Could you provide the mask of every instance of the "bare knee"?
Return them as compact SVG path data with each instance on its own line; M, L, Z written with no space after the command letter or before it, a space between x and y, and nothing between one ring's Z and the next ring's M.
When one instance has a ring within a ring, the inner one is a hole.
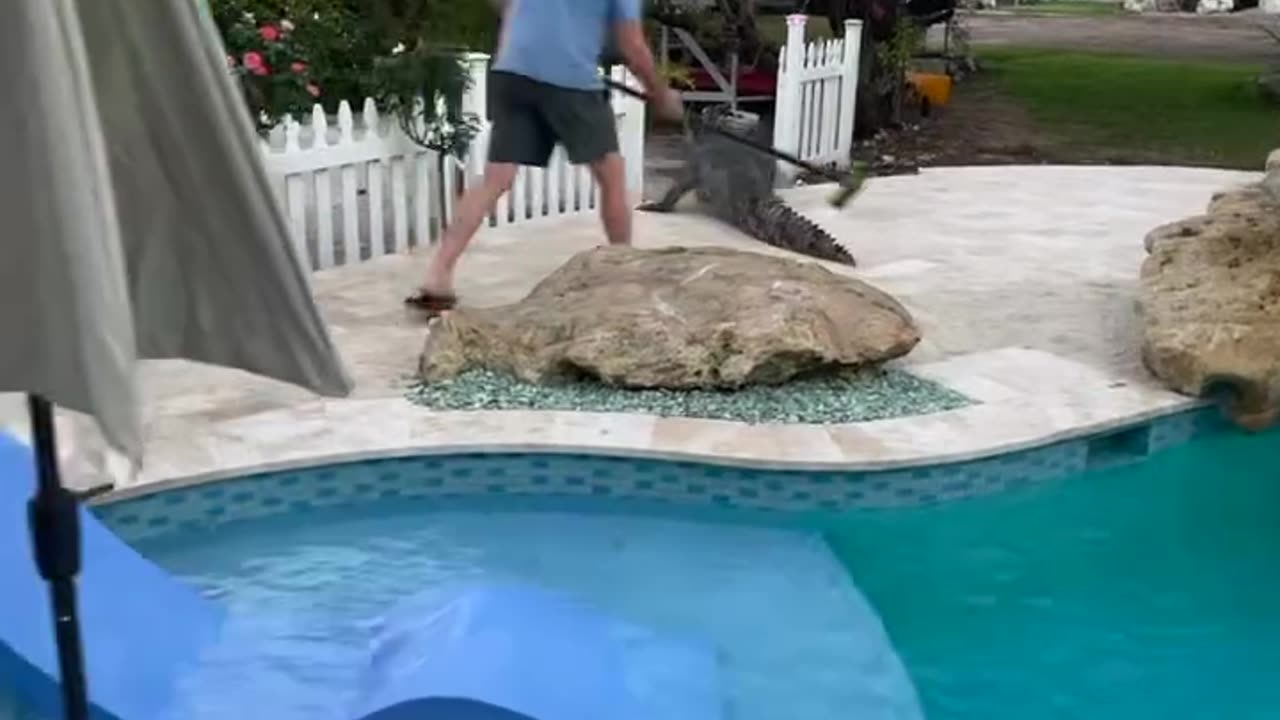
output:
M483 183L490 192L495 195L500 195L510 190L514 183L518 169L516 165L504 163L492 163L487 166L484 174Z
M607 194L620 193L625 193L626 176L625 171L625 159L618 153L609 153L599 160L592 164L592 171L603 193Z

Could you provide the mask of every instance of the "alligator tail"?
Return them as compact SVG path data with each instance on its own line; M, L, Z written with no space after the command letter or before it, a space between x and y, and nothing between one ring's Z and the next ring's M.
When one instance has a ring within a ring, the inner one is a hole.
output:
M829 233L793 209L777 196L771 196L751 205L738 221L747 234L769 245L819 259L854 266L856 262L849 252Z

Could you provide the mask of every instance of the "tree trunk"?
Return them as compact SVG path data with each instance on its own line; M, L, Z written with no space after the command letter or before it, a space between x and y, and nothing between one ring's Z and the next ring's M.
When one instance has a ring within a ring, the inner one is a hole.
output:
M893 122L894 93L882 93L885 76L893 70L883 67L877 57L876 47L891 40L898 17L899 6L897 0L830 0L833 6L840 6L841 15L829 15L829 20L840 25L842 30L845 19L850 18L862 20L862 39L859 66L858 106L855 122L855 137L863 138L872 136Z
M718 0L718 5L724 17L726 33L726 50L737 51L740 61L744 64L754 64L762 54L763 42L759 32L756 15L756 0Z

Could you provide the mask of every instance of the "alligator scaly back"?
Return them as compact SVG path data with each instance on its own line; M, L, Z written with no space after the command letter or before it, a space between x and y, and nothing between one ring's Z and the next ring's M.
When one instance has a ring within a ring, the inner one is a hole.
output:
M750 205L737 223L749 235L772 246L820 259L852 266L856 264L854 258L832 235L792 208L776 195L771 195Z

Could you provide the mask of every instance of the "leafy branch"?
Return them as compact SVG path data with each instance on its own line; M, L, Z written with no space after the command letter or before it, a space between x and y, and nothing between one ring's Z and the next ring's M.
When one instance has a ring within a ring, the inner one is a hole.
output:
M465 152L480 129L480 119L473 114L462 112L462 98L471 87L471 78L461 55L457 52L422 43L411 49L394 48L392 54L375 59L373 96L378 104L395 117L402 131L414 142L423 147L458 157Z

